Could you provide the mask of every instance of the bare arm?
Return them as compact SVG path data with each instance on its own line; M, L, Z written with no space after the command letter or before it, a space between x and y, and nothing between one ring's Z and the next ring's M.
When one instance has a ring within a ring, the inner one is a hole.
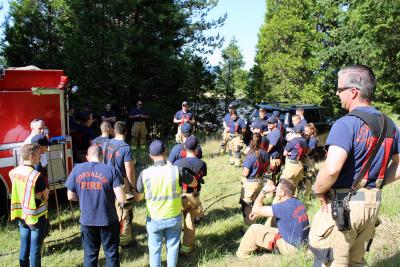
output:
M283 155L283 156L287 156L288 155L288 151L286 150L284 150Z
M49 197L49 189L47 188L43 191L42 192L42 196L43 200L48 201Z
M273 211L271 206L264 206L263 203L263 199L264 199L266 194L265 193L261 191L256 199L251 212L253 217L255 216L272 217L274 216Z
M319 172L317 176L316 181L314 184L314 192L320 200L322 207L322 211L328 212L327 199L326 194L328 191L336 181L341 170L348 156L346 151L342 148L337 146L331 145L328 150L327 157L323 166Z
M272 150L274 146L273 145L269 145L268 148L267 153L268 151L268 153L272 151L270 150Z
M120 186L113 188L113 190L115 194L117 200L120 204L124 204L126 200L126 196L124 191L122 187L123 186Z
M387 185L400 179L400 171L399 158L399 154L397 154L392 156L391 162L387 170L385 180L385 185Z
M116 122L116 116L113 116L109 118L109 122L110 121L114 123Z
M77 196L76 193L73 192L69 190L67 192L67 196L69 201L79 201Z
M127 177L132 187L136 187L135 174L134 164L132 160L130 161L124 162L124 164L126 172Z
M228 126L225 121L223 121L223 125L224 129L225 132L229 132L230 130Z
M182 122L184 120L182 119L176 119L174 116L173 121L174 123L178 124Z
M242 171L242 176L244 177L248 177L250 173L250 170L248 168L244 167Z

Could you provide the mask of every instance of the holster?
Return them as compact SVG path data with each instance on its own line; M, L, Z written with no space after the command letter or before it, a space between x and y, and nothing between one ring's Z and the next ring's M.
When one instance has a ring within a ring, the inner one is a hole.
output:
M350 230L351 226L350 225L350 215L349 200L347 197L342 200L340 200L335 196L331 196L331 213L339 231L345 231Z

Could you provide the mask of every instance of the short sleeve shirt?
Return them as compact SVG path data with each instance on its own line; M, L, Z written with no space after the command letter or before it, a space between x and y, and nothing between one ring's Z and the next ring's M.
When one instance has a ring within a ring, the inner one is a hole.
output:
M278 231L284 240L292 245L297 247L307 242L309 231L309 221L304 204L299 200L295 198L291 198L287 200L279 203L277 203L272 205L273 214L276 219Z
M101 146L106 142L111 139L107 138L109 137L98 136L97 138L93 139L92 144L97 144L95 145Z
M311 149L312 150L316 149L318 144L318 140L317 138L312 136L313 137L310 137L307 141L307 147Z
M267 136L267 137L269 141L269 145L272 145L273 147L271 151L270 150L270 155L272 158L276 158L280 156L281 154L282 146L281 137L281 133L279 129L278 128L274 128Z
M340 189L350 188L353 182L357 177L362 167L365 162L372 136L370 129L362 120L354 116L344 116L335 122L332 127L327 138L326 145L333 145L343 148L347 153L347 158L340 172L337 180L333 186L333 188ZM392 157L392 155L399 154L399 130L397 125L394 130L393 141L392 147L388 147L389 151L385 151L383 144L379 150L372 162L371 167L368 173L368 178L367 187L375 187L375 183L376 179L384 174L386 170L388 162L383 163L384 153L389 153L389 162ZM372 114L380 114L374 107L360 107L355 109Z
M238 118L236 121L230 120L229 126L230 130L230 133L242 133L242 129L244 129L246 128L246 124L244 120L242 118Z
M201 186L200 182L203 177L207 175L207 166L205 162L195 157L186 157L188 158L177 159L179 160L175 161L174 165L179 167L184 168L184 167L191 170L196 174L196 178L199 182L197 187L197 191L201 191ZM188 191L186 192L190 193L193 192L193 188L189 187L184 183L183 184L183 189Z
M286 145L284 150L290 153L290 155L288 155L288 158L292 160L301 160L305 153L305 149L307 148L307 144L305 139L301 137L298 137L294 138Z
M168 161L173 164L174 164L176 160L181 159L186 157L186 152L183 144L176 144L171 150L171 151L169 154ZM196 157L200 159L202 158L202 150L200 145L197 145L194 152Z
M266 172L269 165L269 154L263 150L260 150L260 156L262 160L262 162L257 162L257 160L255 152L246 155L246 157L243 163L243 167L244 167L250 170L248 178L260 177Z
M104 156L106 161L105 161L108 165L112 166L112 156L115 149L117 149L115 155L115 164L114 166L121 177L126 177L126 172L124 163L127 162L132 161L133 159L132 153L130 147L126 142L121 140L111 139L108 143L108 147L107 152L105 151L107 144L107 142L103 143L102 148L103 152L103 156Z
M144 109L140 109L134 108L129 111L129 115L148 115L146 111ZM141 117L137 117L139 118L134 118L133 121L137 122L141 122L145 121L145 118Z
M301 127L301 131L304 132L304 128L307 123L306 119L304 118L302 119L301 120L299 124Z
M115 195L113 189L117 187L122 186L123 182L120 175L115 168L102 163L92 162L87 162L76 165L70 174L65 184L68 189L76 194L79 200L81 213L80 222L82 225L93 226L106 226L118 221L118 219L115 207Z
M182 124L185 122L188 122L193 119L193 113L189 112L185 112L182 110L179 111L178 110L174 116L175 119L179 120L183 118L184 120L184 122L180 124Z
M229 125L229 123L231 114L229 112L226 114L225 115L223 119L223 123L224 121L228 127Z

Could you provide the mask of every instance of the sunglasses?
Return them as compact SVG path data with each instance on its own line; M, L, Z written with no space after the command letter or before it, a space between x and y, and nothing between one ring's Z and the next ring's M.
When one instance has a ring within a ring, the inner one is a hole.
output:
M353 88L357 90L361 90L359 88L353 87L338 87L336 90L336 92L340 94L342 92L350 89L354 89Z

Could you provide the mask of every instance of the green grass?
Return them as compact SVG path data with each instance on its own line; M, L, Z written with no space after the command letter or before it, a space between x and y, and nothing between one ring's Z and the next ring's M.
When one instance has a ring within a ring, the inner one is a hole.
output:
M240 231L243 224L238 202L239 198L241 170L228 164L228 156L218 156L219 141L212 140L206 142L202 145L204 158L208 166L208 175L205 179L201 197L203 206L206 210L205 216L197 230L195 250L189 258L179 258L178 266L227 266L231 267L256 266L312 266L312 258L304 248L296 256L286 257L274 254L260 254L248 260L238 260L234 255L238 247L242 235ZM397 266L400 261L400 227L397 223L400 219L400 181L384 189L383 196L383 202L380 214L382 225L378 227L375 239L370 252L365 256L369 266ZM62 230L58 229L58 223L53 208L50 213L52 228L51 236L46 238L46 241L58 240L47 244L45 254L42 258L43 266L81 266L83 262L83 252L80 239L78 224L72 218L68 204L63 204L61 220ZM136 203L134 209L134 221L133 232L138 245L121 250L121 266L148 266L147 244L145 224L145 211L143 203ZM0 266L18 266L19 233L15 223L6 223L0 226ZM142 149L136 156L139 169L144 167L150 162ZM317 201L313 200L307 203L308 211L311 219L319 207ZM101 250L100 259L100 266L104 266L104 255ZM78 210L73 214L78 218ZM234 195L221 199L221 198L230 194ZM165 265L165 250L163 257Z

